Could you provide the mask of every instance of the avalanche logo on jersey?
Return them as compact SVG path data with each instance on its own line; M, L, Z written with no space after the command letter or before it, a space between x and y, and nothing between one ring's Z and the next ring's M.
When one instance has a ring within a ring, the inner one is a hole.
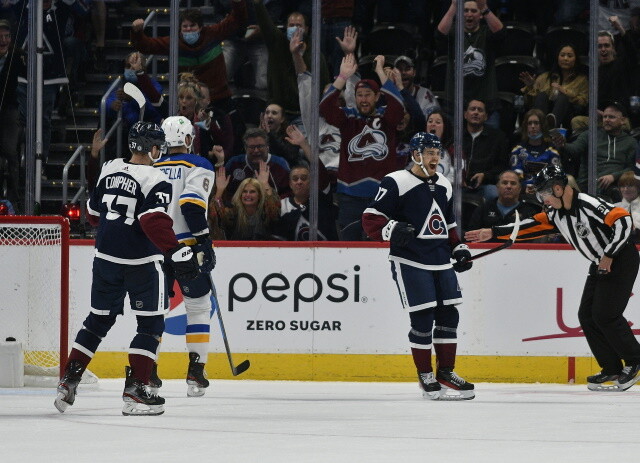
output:
M448 235L446 223L444 219L444 215L437 203L434 201L431 209L417 237L419 239L441 239Z
M471 75L481 77L485 75L486 65L486 58L484 53L481 49L470 46L464 51L463 62L463 75L465 76Z
M382 161L388 156L387 138L384 132L365 125L361 133L352 138L348 145L349 158L348 162L363 161L370 157L377 161ZM380 119L377 117L372 125L376 126L380 126Z

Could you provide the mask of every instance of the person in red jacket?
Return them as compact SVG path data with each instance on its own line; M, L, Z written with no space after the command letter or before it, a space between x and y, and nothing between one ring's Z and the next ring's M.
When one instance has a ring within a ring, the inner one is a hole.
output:
M204 25L202 13L198 8L191 8L181 11L180 18L179 53L179 72L192 72L197 79L208 86L212 105L231 115L238 115L231 119L236 133L244 133L244 123L235 109L235 105L231 97L232 93L228 84L226 66L222 50L222 41L230 37L242 26L246 23L247 17L246 4L244 0L232 0L233 8L231 13L221 21L212 25ZM140 18L133 21L131 32L131 40L133 48L143 53L159 55L169 55L170 37L148 37L144 32L144 20ZM173 115L176 108L170 108L169 114Z

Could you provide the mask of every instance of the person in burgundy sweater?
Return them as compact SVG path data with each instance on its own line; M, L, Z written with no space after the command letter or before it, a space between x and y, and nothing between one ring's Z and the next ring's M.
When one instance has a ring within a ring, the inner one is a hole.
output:
M404 105L402 97L392 79L388 79L381 87L374 81L369 79L360 80L355 87L356 108L340 107L339 102L340 94L349 78L356 72L357 66L354 55L350 54L344 58L340 68L340 74L326 92L320 104L320 114L327 122L340 130L341 138L337 190L338 195L340 238L347 241L360 241L364 239L361 221L362 213L373 199L383 177L398 168L397 151L397 127L404 117ZM376 70L380 76L385 74L383 70L384 56L376 56ZM378 107L377 103L381 95L385 96L386 105Z

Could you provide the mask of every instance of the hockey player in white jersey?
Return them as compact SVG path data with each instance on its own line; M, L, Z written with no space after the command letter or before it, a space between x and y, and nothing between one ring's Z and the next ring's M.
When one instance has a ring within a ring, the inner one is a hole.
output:
M209 385L204 368L209 352L210 331L211 293L209 274L215 266L216 260L206 218L208 199L215 180L214 168L206 158L190 152L194 139L194 129L190 121L182 116L172 116L164 120L162 127L165 134L167 153L154 165L167 174L173 188L173 197L168 209L169 214L173 220L173 229L180 242L193 246L194 252L200 255L202 262L200 269L201 275L194 280L186 281L176 278L182 291L187 317L186 341L189 358L187 377L187 396L192 397L202 396ZM152 379L158 388L161 383L155 370ZM174 280L169 267L167 274L171 290Z
M424 397L436 400L468 400L475 398L474 385L454 373L459 315L456 305L463 302L455 271L462 272L471 268L472 262L468 261L471 255L467 246L461 243L456 231L451 182L437 172L442 146L438 137L429 133L419 132L412 138L410 145L414 164L411 170L400 170L387 175L382 180L374 200L363 213L363 227L371 239L390 242L391 271L400 294L403 307L409 312L411 327L409 338L413 358ZM437 362L435 376L431 363L431 350L433 346Z

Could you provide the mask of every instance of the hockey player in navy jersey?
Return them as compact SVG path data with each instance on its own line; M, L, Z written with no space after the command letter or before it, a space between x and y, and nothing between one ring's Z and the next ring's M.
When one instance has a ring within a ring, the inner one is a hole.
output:
M456 306L463 301L455 272L470 270L472 264L468 247L461 243L456 231L451 183L436 171L440 160L442 145L437 136L419 131L410 141L413 164L411 170L400 170L386 175L382 180L374 200L363 213L363 228L371 239L390 242L391 272L399 291L403 307L409 311L411 326L409 338L413 358L424 397L435 400L466 400L475 398L474 385L454 373L459 315ZM434 376L431 360L432 344L435 349L437 364ZM452 265L451 258L457 261Z
M148 386L152 369L164 327L164 315L169 310L165 275L162 269L163 259L169 261L173 272L185 280L195 278L199 271L196 257L189 246L179 243L172 229L172 221L167 211L172 195L171 185L163 172L150 166L159 158L165 135L157 125L139 121L130 130L128 140L132 155L130 160L116 159L105 163L87 206L89 222L98 226L91 292L91 310L77 335L65 367L65 372L57 387L56 408L61 412L74 403L77 387L84 372L102 341L123 311L124 299L128 293L132 311L137 317L137 332L129 347L129 365L125 369L126 376L123 397L124 405L122 413L126 415L158 415L164 412L164 399L152 393Z
M194 140L194 129L190 121L184 116L173 116L165 119L162 126L165 135L168 152L154 166L166 173L173 187L173 197L168 209L170 215L173 220L173 229L179 241L194 247L194 251L203 258L198 278L188 281L175 275L181 288L187 316L186 341L189 354L189 362L186 380L188 385L187 392L188 397L202 396L209 385L204 368L209 352L210 330L211 294L209 274L215 266L216 260L206 218L208 199L214 184L215 176L212 164L205 158L189 152ZM161 383L155 372L152 376L152 386L160 387ZM174 276L170 268L167 271L170 288L173 286Z

